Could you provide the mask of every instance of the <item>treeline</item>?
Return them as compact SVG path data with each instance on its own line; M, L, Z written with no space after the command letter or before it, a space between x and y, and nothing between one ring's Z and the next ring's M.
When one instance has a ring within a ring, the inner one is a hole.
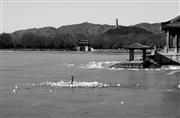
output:
M47 37L35 34L31 32L26 33L22 34L22 36L17 38L18 37L13 36L10 34L4 33L0 35L0 48L3 49L13 48L16 49L61 49L70 50L74 50L77 45L77 40L72 37L72 36L68 34L60 35L51 36Z
M53 49L72 50L76 50L77 44L78 44L78 40L85 39L89 40L90 44L90 46L96 49L114 49L123 48L123 47L137 42L145 45L152 46L156 45L159 48L163 48L165 44L164 35L156 35L150 32L138 30L136 29L131 29L127 28L129 29L113 29L108 31L108 32L95 36L87 36L83 34L78 34L74 35L68 34L59 34L51 35L47 36L31 32L26 32L19 36L14 35L5 33L1 34L0 35L0 49L49 49Z
M156 44L157 48L163 48L165 45L164 35L159 35L143 34L130 33L128 34L124 34L112 35L108 35L106 34L98 36L91 40L91 44L92 44L94 48L101 49L113 49L124 48L122 47L127 46L134 43L139 43L145 45L154 47Z
M9 48L13 48L13 44L14 46L13 42L12 37L10 34L4 33L2 34L0 34L0 48L3 49Z
M144 45L151 46L157 46L157 48L163 48L165 45L165 35L163 33L159 34L155 34L153 33L140 28L132 27L125 27L124 26L117 28L108 30L108 31L96 37L91 39L91 43L94 48L103 49L113 49L124 48L122 47L127 46L134 43L140 43Z

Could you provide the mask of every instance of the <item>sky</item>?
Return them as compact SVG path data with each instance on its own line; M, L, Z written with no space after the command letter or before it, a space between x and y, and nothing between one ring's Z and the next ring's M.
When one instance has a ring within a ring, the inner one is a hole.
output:
M179 15L180 15L180 1L178 0L131 0L90 0L79 1L75 0L68 0L64 1L60 0L35 0L19 0L21 1L15 0L1 0L0 5L1 9L0 10L0 21L1 19L0 33L4 32L9 33L19 30L33 28L37 28L51 26L57 28L64 25L79 24L77 23L88 22L98 24L104 24L115 25L115 19L118 18L120 25L125 25L125 26L137 24L142 22L155 23L167 21Z

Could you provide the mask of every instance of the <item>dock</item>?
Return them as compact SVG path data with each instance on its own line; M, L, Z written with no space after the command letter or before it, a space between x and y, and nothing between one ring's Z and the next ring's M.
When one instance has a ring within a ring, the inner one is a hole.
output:
M138 61L132 60L134 61L126 61L122 63L121 62L121 67L124 68L143 68L143 61L138 60L140 61L136 60Z

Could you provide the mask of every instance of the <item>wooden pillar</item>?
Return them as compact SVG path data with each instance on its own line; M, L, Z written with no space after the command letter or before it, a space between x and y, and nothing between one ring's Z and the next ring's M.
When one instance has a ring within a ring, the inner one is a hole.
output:
M170 38L170 34L168 30L166 33L166 51L165 52L167 53L169 49L169 48L170 40L169 42Z
M175 53L178 53L178 38L176 33L173 40L175 51L174 49Z
M134 49L129 49L129 61L135 60L134 59Z
M180 35L176 34L176 43L177 53L179 53L179 49L180 45L179 46L180 40L180 36L179 38Z
M143 51L143 61L147 60L146 59L146 49L141 50Z

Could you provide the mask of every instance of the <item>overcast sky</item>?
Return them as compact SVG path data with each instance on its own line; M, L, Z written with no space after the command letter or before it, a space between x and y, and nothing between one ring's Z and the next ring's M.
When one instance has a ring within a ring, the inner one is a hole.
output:
M107 0L97 0L100 2L93 2L93 0L89 1L88 0L84 0L85 2L76 1L66 2L60 2L57 0L53 2L46 0L41 0L34 2L29 0L23 0L15 2L9 0L3 0L1 7L1 20L2 24L1 28L1 32L5 32L9 33L18 30L32 28L37 28L41 27L52 26L57 28L63 25L75 24L84 22L88 22L98 24L104 24L115 25L115 18L119 18L119 25L131 25L136 24L142 22L146 22L153 23L166 21L171 19L179 15L180 11L180 2L177 0L159 0L157 3L157 0L152 0L144 2L142 1L138 1L134 2L129 0L124 1L120 0L115 0L111 2Z

